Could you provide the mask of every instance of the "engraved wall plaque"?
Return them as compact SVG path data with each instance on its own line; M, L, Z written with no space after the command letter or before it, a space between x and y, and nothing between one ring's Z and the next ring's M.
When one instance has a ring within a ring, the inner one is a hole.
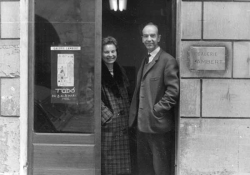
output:
M195 46L191 46L189 52L189 61L190 65L189 66L190 70L222 70L220 71L225 70L225 47L207 47Z

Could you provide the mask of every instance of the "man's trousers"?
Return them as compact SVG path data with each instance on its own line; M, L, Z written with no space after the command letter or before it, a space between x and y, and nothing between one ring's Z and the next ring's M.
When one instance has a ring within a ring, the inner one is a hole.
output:
M159 134L144 133L139 131L137 131L137 146L138 174L141 175L170 175L171 171L170 167L171 165L171 160L172 136L172 132L170 132Z

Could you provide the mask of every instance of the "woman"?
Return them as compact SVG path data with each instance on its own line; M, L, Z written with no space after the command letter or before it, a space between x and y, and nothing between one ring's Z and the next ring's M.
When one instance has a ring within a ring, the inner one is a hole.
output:
M115 38L109 36L103 39L102 48L102 101L101 108L102 116L101 114L102 128L102 143L101 147L102 153L102 175L126 175L131 173L131 162L129 145L128 128L128 120L129 100L128 93L127 89L129 85L128 80L123 69L116 63L117 57L117 48L118 50L117 42Z

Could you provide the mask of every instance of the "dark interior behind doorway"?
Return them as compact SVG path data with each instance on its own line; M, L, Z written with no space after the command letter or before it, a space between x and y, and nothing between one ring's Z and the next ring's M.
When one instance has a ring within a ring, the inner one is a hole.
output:
M157 24L160 28L162 37L161 41L160 46L169 53L175 56L174 39L174 35L173 30L175 26L172 25L173 21L172 8L172 2L169 0L128 0L127 10L121 12L119 11L111 11L109 7L109 0L104 0L103 2L102 33L103 37L110 35L114 36L118 40L120 49L119 52L119 57L118 59L119 63L125 66L135 66L137 70L142 60L141 55L146 51L143 46L141 40L141 36L140 34L142 25L149 22L153 22Z
M141 36L141 29L144 24L151 22L157 24L160 29L161 35L161 39L160 46L166 51L175 57L175 2L170 0L128 0L127 10L121 12L119 11L114 11L110 10L109 4L108 0L103 0L102 27L102 37L113 36L118 40L119 48L118 62L123 66L124 66L128 73L128 77L132 86L131 91L134 89L136 80L136 74L138 70L144 55L146 51L142 43ZM176 133L173 131L173 139L172 174L174 174L175 160L175 137ZM136 143L133 137L132 142L132 152L133 156L134 164L136 164ZM132 131L131 135L135 135L135 131ZM136 167L134 167L134 174L136 174Z

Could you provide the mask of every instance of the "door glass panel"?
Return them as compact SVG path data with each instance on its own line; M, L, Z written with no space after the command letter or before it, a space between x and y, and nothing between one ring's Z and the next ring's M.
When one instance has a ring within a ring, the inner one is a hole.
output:
M34 128L35 132L50 133L93 133L94 125L94 105L93 101L94 95L94 43L95 39L94 6L94 1L88 1L88 5L83 4L86 1L76 0L37 0L35 3L35 82L34 87L35 91L34 122ZM86 14L87 8L92 9L93 13L90 11Z

